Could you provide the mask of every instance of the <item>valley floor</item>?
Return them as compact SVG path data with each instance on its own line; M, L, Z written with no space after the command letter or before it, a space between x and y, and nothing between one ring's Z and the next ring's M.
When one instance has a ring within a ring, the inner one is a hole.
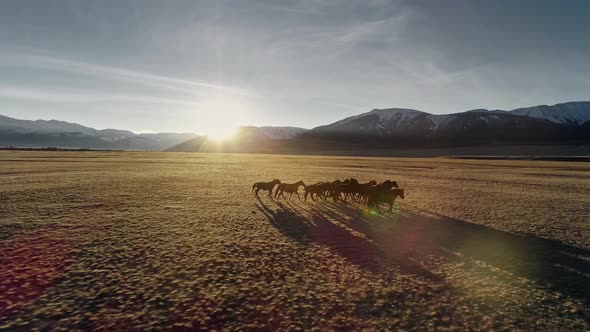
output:
M0 156L0 330L162 330L185 331L202 329L247 330L279 329L283 330L384 329L429 330L590 330L590 163L498 160L373 158L212 154L99 152L41 152L1 151ZM371 214L358 205L319 201L256 199L250 192L252 183L277 178L285 182L313 182L355 177L360 181L394 179L405 189L406 199L397 201L393 213Z

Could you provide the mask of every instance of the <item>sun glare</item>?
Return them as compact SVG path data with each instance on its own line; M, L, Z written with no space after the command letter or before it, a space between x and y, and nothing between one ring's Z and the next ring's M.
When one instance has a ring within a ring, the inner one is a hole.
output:
M219 141L229 140L233 138L235 135L237 131L237 127L227 126L218 126L218 127L210 131L207 136L212 139Z
M240 126L247 122L246 113L246 109L244 105L244 101L240 98L235 96L220 93L214 96L209 100L201 104L201 108L209 110L206 114L201 114L196 121L199 127L196 131L208 136L209 139L220 142L230 140L235 137L239 130Z

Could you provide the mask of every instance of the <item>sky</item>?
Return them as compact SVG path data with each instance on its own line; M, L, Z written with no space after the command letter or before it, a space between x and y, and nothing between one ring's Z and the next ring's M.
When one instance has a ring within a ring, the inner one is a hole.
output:
M590 99L590 1L500 0L489 1L315 0L269 1L227 0L139 0L133 1L19 0L0 2L0 114L23 119L58 119L98 128L128 129L137 132L190 132L212 134L221 128L242 125L285 125L309 128L329 123L376 108L411 108L435 114L459 112L477 108L504 109Z

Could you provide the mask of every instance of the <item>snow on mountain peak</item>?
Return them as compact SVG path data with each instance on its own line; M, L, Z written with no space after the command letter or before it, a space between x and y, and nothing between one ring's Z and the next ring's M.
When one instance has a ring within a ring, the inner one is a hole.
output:
M393 122L394 121L398 123L411 119L419 115L428 115L428 113L423 112L411 109L393 108L387 109L374 109L368 112L363 113L358 115L349 117L332 124L333 125L344 125L354 121L368 116L378 115L378 127L383 127L385 123Z
M516 109L509 112L512 114L531 117L546 120L554 123L574 125L580 125L590 120L590 102L583 101L581 102L571 102L558 104L551 106L545 105Z
M401 123L405 121L410 120L420 115L428 115L428 113L423 112L411 109L389 108L391 109L375 109L365 114L371 114L378 115L381 123L383 124L387 122L395 122L399 125Z
M431 125L431 129L432 133L436 133L436 132L441 125L442 124L449 119L449 115L443 114L445 115L429 115L428 118L430 121Z

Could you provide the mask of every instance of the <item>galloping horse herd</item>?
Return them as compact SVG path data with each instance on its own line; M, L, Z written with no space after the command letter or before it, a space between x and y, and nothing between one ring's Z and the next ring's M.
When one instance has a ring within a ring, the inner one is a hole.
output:
M284 193L289 193L289 201L294 193L300 200L299 187L303 187L304 201L309 197L314 201L319 198L326 200L330 198L334 201L342 201L347 202L348 199L361 203L366 204L369 209L374 208L381 213L379 206L380 203L386 203L390 206L388 212L392 212L394 202L397 197L404 199L404 189L400 189L396 181L388 180L378 183L373 180L366 183L359 183L357 179L350 178L343 181L339 180L331 182L318 182L311 185L307 185L302 181L290 184L275 180L268 182L258 182L253 184L251 191L258 197L258 191L268 191L268 196L272 198L274 189L274 198L278 199L279 196L286 200Z

